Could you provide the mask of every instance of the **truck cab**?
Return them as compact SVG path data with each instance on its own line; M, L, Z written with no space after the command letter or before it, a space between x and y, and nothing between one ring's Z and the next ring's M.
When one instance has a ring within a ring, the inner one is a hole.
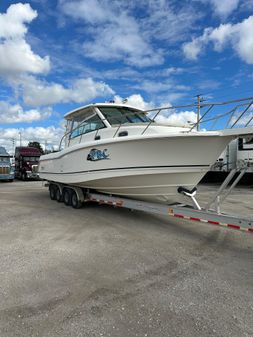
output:
M16 147L15 152L15 177L22 180L33 179L39 179L38 168L39 161L41 154L40 150L38 148L32 147Z
M0 147L0 180L5 181L13 181L14 179L14 170L11 164L11 157L8 153L4 147Z

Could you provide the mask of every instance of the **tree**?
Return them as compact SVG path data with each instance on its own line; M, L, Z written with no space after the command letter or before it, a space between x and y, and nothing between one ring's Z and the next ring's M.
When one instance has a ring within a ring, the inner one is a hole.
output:
M38 148L42 155L43 153L44 155L44 152L42 148L40 143L36 141L31 141L28 143L28 147L31 147Z

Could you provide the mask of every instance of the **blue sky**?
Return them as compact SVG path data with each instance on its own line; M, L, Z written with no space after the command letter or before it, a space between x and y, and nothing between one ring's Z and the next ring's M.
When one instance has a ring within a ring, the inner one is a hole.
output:
M10 151L13 137L18 142L20 131L24 144L30 140L47 141L48 146L57 144L62 133L63 115L74 108L93 102L102 102L113 99L117 101L127 98L130 103L142 108L183 103L194 103L196 94L202 94L208 101L216 101L253 96L253 0L194 0L190 1L154 0L125 1L115 0L51 0L11 1L5 0L0 2L0 145L6 146Z

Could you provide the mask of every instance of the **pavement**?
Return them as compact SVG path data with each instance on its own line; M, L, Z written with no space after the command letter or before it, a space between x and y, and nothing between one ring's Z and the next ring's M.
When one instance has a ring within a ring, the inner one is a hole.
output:
M0 183L0 337L28 337L32 336L49 337L98 337L102 336L121 337L199 337L253 337L253 234L196 222L93 204L89 204L78 210L50 200L47 189L42 182L18 182ZM224 209L253 216L253 188L239 187L230 198ZM214 187L206 185L200 188L203 201L208 199Z

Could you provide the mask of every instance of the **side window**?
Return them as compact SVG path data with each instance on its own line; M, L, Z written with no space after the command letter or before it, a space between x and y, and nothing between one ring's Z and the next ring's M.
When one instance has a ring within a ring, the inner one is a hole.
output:
M105 127L104 123L102 121L99 117L99 116L96 115L91 117L84 122L78 122L74 121L73 126L73 131L71 134L70 138L74 138L80 136L80 135L88 133Z

